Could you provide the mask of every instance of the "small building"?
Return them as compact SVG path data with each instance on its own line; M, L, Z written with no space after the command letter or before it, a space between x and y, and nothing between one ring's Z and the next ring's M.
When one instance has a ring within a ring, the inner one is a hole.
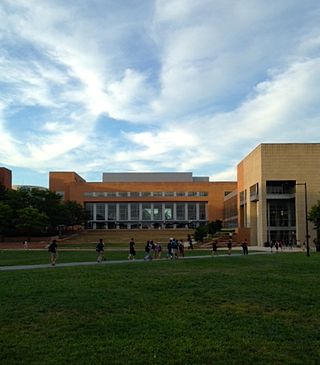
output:
M8 169L4 167L0 167L0 184L1 184L8 189L11 189L12 187L12 174L11 170Z
M306 217L308 210L320 200L320 143L285 143L281 144L260 144L237 165L238 217L238 229L250 229L250 242L261 246L276 240L281 240L286 244L301 245L305 242L307 222ZM310 227L309 231L311 241L315 236L315 231Z

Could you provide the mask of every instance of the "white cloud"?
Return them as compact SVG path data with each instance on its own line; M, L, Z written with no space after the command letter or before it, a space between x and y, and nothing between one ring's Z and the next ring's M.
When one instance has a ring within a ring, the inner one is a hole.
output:
M317 2L285 1L270 4L263 1L196 1L162 0L154 2L154 13L149 2L136 2L136 7L110 4L106 7L105 2L96 0L89 6L85 0L70 4L60 1L18 0L14 2L4 0L0 6L0 36L3 47L0 53L0 85L2 112L0 122L0 163L39 169L58 168L63 160L65 168L87 172L91 169L138 170L193 170L224 178L233 176L231 162L236 163L255 145L264 141L314 141L320 137L318 124L319 84L319 43L320 25L316 20L320 10ZM97 121L103 114L119 121L119 130L123 121L132 124L132 128L126 126L122 133L101 135L97 131ZM37 128L26 127L23 137L19 133L15 116L19 112L27 116ZM135 127L140 125L144 127L137 132Z

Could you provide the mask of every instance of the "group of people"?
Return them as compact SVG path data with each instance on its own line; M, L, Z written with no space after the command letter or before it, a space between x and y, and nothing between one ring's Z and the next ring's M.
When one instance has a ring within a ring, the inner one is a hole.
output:
M212 243L212 256L214 256L218 255L218 241L216 240L215 239ZM243 252L244 255L248 255L248 243L246 238L241 244L241 245ZM229 239L227 243L228 255L230 256L232 252L232 239Z
M177 259L180 257L185 257L185 245L183 241L175 238L171 237L168 242L167 247L167 259ZM145 247L145 251L144 260L161 259L162 247L160 242L154 243L154 240L147 240ZM97 256L96 258L98 264L105 260L105 246L104 242L102 238L100 238L96 246L96 251ZM57 240L54 239L51 244L47 245L51 260L51 265L54 266L56 265L57 255ZM136 255L136 246L134 238L131 238L129 245L129 251L128 260L134 260ZM248 243L246 239L241 244L244 255L248 255ZM218 243L215 239L212 243L212 255L217 255L217 250L218 248L217 243ZM228 255L231 255L232 249L232 241L230 238L227 243ZM193 249L192 239L188 237L189 249ZM277 251L280 246L276 246Z

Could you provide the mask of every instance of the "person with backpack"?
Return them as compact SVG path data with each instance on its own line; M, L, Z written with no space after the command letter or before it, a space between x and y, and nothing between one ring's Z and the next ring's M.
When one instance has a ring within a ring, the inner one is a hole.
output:
M57 241L54 239L50 245L48 247L48 252L50 252L51 265L54 266L56 265L57 255Z
M105 247L102 237L101 239L100 237L99 242L96 246L97 258L97 262L100 263L103 259L104 261L104 247Z

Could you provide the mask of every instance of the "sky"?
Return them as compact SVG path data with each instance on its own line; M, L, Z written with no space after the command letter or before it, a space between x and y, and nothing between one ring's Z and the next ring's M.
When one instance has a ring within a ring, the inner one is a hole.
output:
M156 0L0 0L0 165L13 170L13 184L48 186L48 171L75 171L88 181L102 181L102 172L162 172L191 171L196 176L210 176L210 181L227 181L236 179L236 165L254 148L261 143L320 142L320 2L316 0Z

